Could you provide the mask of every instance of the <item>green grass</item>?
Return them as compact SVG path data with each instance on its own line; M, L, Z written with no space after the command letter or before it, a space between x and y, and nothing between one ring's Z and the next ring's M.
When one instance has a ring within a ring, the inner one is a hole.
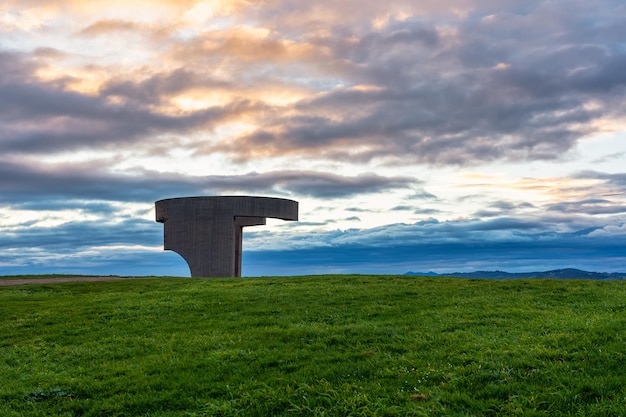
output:
M319 276L309 277L214 280L165 278L120 281L0 287L0 416L431 416L626 416L626 282L534 280L499 281L389 276Z
M33 279L46 279L59 278L82 277L87 277L91 275L64 274L43 274L41 275L6 275L0 276L0 280L10 280Z

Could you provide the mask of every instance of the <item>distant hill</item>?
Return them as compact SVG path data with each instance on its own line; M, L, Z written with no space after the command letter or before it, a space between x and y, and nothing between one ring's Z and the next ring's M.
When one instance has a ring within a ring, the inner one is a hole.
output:
M538 278L567 279L613 280L617 280L626 279L626 273L621 273L591 272L570 268L538 272L511 273L503 271L488 271L460 272L440 274L432 272L423 273L419 272L408 272L404 275L421 276L449 276L465 278L500 279Z

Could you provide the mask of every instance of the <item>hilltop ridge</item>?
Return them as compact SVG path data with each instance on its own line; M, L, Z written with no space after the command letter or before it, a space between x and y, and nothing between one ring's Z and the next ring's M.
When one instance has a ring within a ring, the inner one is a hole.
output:
M611 273L603 272L592 272L571 268L565 268L539 272L524 272L512 273L504 271L483 271L465 272L443 273L428 272L426 273L409 271L404 275L417 276L449 276L465 278L502 279L539 278L568 279L614 280L626 279L626 273L615 272Z

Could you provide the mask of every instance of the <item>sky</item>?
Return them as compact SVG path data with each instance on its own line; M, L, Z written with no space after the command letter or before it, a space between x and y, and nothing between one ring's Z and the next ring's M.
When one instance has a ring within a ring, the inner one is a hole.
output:
M420 0L322 0L311 2L296 0L132 0L3 0L0 4L0 275L43 273L189 276L189 268L178 254L163 250L163 224L155 222L154 202L164 198L212 195L253 195L295 199L300 203L300 222L268 221L268 225L244 229L243 276L349 273L462 272L481 270L524 272L569 268L608 272L626 272L626 4L621 0Z

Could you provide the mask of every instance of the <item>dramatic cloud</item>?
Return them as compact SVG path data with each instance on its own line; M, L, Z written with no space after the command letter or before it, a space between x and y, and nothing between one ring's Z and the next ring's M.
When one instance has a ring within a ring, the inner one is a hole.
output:
M3 161L0 165L0 202L18 203L31 200L84 199L137 202L154 200L172 193L194 194L211 193L222 193L236 190L249 192L274 193L322 198L333 198L375 193L400 188L408 188L419 181L409 177L386 177L374 174L363 174L356 176L344 176L314 171L279 171L227 176L187 176L175 173L146 171L141 169L135 169L128 172L113 173L105 169L106 161L101 161L98 167L93 161L88 164L59 164L48 166Z
M255 16L256 25L234 25L179 38L175 26L142 27L138 22L111 19L95 21L80 31L81 36L106 36L118 31L166 32L157 39L162 45L168 69L134 70L128 75L114 76L100 83L94 94L76 91L70 87L76 76L57 76L47 80L36 74L55 66L32 60L32 54L2 54L3 65L13 71L3 71L0 94L5 133L1 141L4 152L35 152L105 146L144 140L155 133L184 133L213 128L219 123L249 115L256 126L248 133L198 147L201 152L226 152L236 159L261 156L296 154L337 157L353 156L365 160L380 157L432 163L461 164L503 159L556 159L582 139L598 129L597 124L605 119L625 116L622 98L626 84L626 55L620 45L619 13L613 15L610 9L624 7L610 2L603 8L571 7L563 14L552 5L539 3L520 16L510 10L470 8L473 14L420 16L404 13L375 24L380 17L375 14L355 26L337 19L340 6L321 5L312 11L333 16L331 30L320 33L315 15L307 19L317 24L283 28L278 19L276 29L266 29ZM288 111L265 96L247 101L244 93L273 80L267 74L270 69L285 88L316 93L300 97ZM173 112L172 106L196 92L222 91L219 105ZM260 7L239 9L238 19L252 18ZM295 12L287 12L287 17L306 18L308 6L304 5ZM589 20L597 17L595 28L580 27L580 17ZM37 117L38 125L25 130L24 123ZM281 3L268 6L282 16ZM385 9L365 7L371 13L383 13Z

